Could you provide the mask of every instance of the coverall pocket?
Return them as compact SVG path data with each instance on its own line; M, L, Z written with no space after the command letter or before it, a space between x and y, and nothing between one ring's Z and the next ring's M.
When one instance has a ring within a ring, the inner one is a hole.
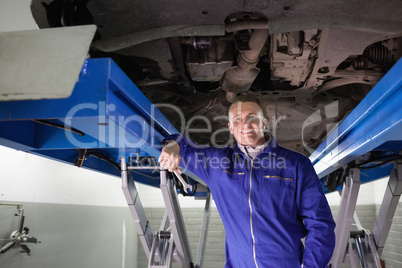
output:
M286 218L288 214L294 216L293 213L296 213L296 205L295 201L296 187L296 180L292 174L281 174L277 175L271 174L264 174L261 180L260 188L263 204L262 211L267 215L274 217L281 216Z

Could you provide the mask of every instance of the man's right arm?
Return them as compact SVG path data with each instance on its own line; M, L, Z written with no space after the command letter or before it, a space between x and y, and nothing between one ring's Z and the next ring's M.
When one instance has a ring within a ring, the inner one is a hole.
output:
M160 166L164 168L170 170L168 171L173 172L176 170L181 174L182 174L180 167L181 158L180 153L180 147L178 143L172 140L171 140L164 146L160 155L158 159Z
M184 136L178 134L174 134L167 137L163 142L166 142L166 146L162 149L160 157L158 159L160 166L167 169L172 172L176 170L181 173L180 167L193 173L201 179L208 183L209 175L209 169L208 160L216 156L216 148L210 147L200 146L190 139Z

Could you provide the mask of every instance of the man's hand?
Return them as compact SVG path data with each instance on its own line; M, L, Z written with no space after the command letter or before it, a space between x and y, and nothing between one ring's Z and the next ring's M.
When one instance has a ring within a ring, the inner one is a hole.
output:
M162 150L162 151L157 161L161 164L159 165L164 168L169 170L170 172L174 172L176 169L181 175L180 164L181 158L179 153L180 151L180 146L174 141L170 141Z

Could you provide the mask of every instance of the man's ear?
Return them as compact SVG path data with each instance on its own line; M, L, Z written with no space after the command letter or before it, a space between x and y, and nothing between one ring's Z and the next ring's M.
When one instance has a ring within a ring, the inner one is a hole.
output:
M263 127L263 129L267 129L267 119L265 118L264 117L262 121Z
M231 134L233 134L233 129L230 123L228 123L228 127L230 131Z

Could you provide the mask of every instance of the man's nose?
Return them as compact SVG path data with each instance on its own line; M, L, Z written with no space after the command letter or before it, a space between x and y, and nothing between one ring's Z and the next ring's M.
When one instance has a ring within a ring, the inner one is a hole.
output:
M244 126L250 126L251 124L251 120L244 120L243 123Z

